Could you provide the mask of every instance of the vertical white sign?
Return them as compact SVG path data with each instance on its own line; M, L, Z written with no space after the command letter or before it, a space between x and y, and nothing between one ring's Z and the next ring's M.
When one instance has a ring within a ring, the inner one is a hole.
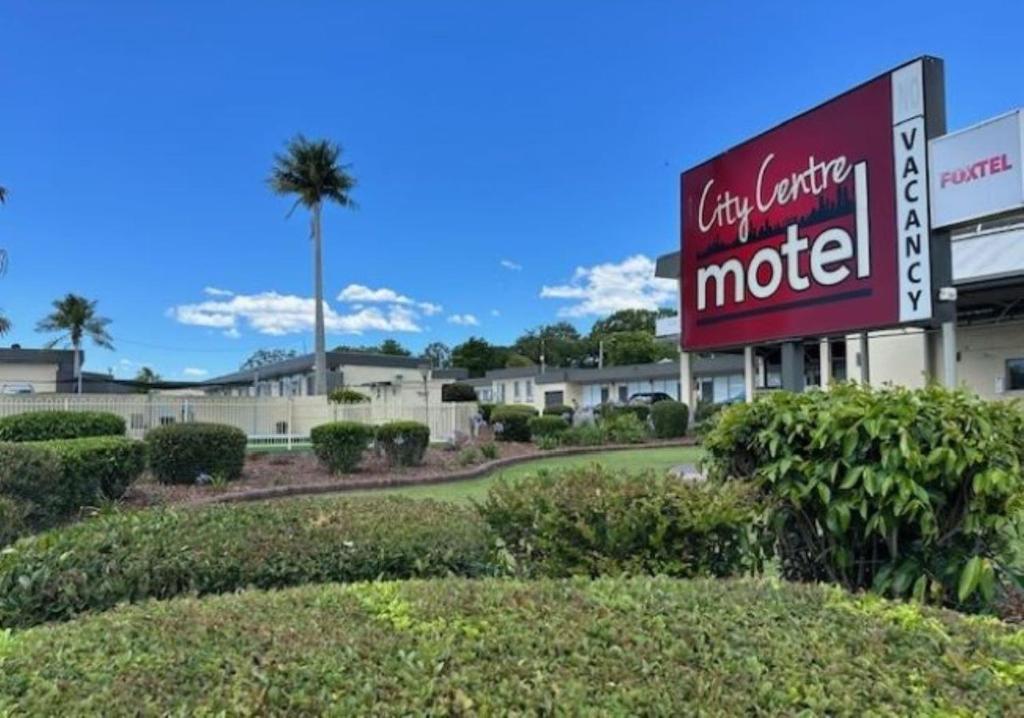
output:
M894 168L895 174L898 263L899 311L901 322L925 320L932 316L932 297L929 224L927 142L924 113L923 66L920 60L892 73L892 98Z

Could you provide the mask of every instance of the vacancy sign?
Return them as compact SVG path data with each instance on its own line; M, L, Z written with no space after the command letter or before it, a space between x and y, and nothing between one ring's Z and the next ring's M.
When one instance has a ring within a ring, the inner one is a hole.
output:
M700 351L807 337L817 337L925 321L932 317L932 280L930 254L926 107L938 106L934 98L941 98L942 61L924 57L859 86L682 174L681 182L681 270L682 344L685 350Z
M1020 110L987 121L973 127L934 139L930 143L931 166L932 226L937 227L950 226L1024 207L1024 175L1021 168L1022 136L1023 128Z

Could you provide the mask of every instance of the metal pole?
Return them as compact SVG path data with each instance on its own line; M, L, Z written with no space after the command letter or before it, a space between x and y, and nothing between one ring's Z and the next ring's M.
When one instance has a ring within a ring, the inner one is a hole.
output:
M680 385L679 400L687 405L692 416L695 407L693 405L693 380L691 360L691 354L680 349L679 357L680 365Z
M827 338L820 341L819 355L820 367L820 387L827 390L832 380L832 355L830 342Z
M870 383L870 365L869 350L868 333L862 332L858 335L859 349L859 357L860 383L867 385Z
M745 400L748 404L754 401L755 385L754 346L746 346L744 349L744 356L743 360L744 370L745 394Z
M944 385L948 388L955 388L957 385L957 363L956 340L956 325L955 321L942 322L941 328L942 330L942 348Z
M782 389L800 393L805 389L804 362L804 349L801 342L784 342L781 347L781 369Z

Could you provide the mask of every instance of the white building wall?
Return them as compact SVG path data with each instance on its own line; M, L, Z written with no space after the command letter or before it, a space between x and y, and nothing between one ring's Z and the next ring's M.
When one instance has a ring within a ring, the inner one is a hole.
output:
M13 363L9 364L0 364L0 388L5 384L31 384L36 393L55 393L57 388L56 384L58 368L56 364L34 364Z

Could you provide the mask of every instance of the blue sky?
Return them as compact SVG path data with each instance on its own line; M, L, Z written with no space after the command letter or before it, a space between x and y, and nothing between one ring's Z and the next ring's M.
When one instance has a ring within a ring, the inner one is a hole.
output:
M256 347L311 348L311 267L306 217L269 193L264 183L274 153L296 132L339 141L358 181L356 212L330 208L325 213L325 283L331 311L328 345L374 343L391 335L416 350L436 339L453 345L473 334L508 343L524 329L565 316L583 328L615 307L673 304L671 289L650 279L649 260L678 246L678 172L712 154L914 56L929 52L946 60L949 125L953 130L1024 103L1019 35L1024 7L1015 3L786 3L610 2L189 2L148 3L6 0L0 10L0 183L10 190L9 205L0 210L0 244L10 252L10 271L0 282L0 305L16 326L4 340L37 347L45 338L33 330L53 299L71 290L98 300L101 313L113 319L114 353L88 347L87 368L131 376L144 363L170 379L230 372Z

